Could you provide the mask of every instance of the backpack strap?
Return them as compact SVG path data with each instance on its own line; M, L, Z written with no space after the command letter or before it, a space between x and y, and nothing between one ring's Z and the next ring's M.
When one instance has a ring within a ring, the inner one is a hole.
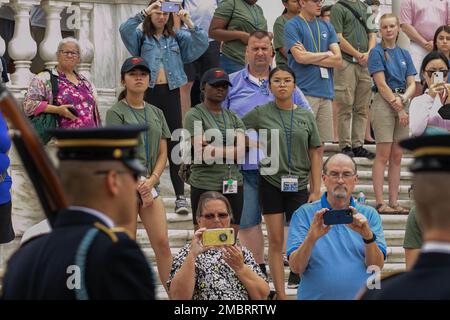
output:
M48 69L45 69L44 71L49 73L50 77L51 86L53 99L52 104L54 105L58 105L57 103L58 85L58 77L55 75L54 75L52 71Z
M337 4L340 4L352 13L356 19L357 20L358 20L365 30L367 34L369 33L373 33L367 27L363 17L355 10L348 4L342 1L338 1Z

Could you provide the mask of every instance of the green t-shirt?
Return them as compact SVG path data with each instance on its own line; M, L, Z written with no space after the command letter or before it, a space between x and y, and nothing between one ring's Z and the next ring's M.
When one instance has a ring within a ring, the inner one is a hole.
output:
M342 33L344 38L358 51L363 53L368 51L368 37L366 31L360 22L355 17L350 10L337 3L332 7L331 14L331 22L335 29L336 33ZM367 22L370 16L367 5L358 0L354 1L344 0L340 0L349 5L363 17L365 23ZM353 57L343 52L342 51L343 58L347 61L353 63ZM369 30L375 33L377 30Z
M213 113L208 110L204 104L198 104L186 113L184 128L188 130L191 136L194 137L194 126L196 121L201 122L200 132L204 133L207 129L219 129L223 133L227 129L236 129L235 133L241 132L243 135L245 131L245 127L241 119L233 112L227 109L223 109L223 113ZM223 164L191 164L191 173L188 181L190 185L196 188L207 190L222 191L223 184L223 180L229 178L229 173L231 173L231 178L237 180L240 187L243 182L242 176L240 172L238 164L232 164L228 165L224 159ZM228 131L226 140L227 146L234 145L234 137L236 134L231 135ZM219 143L223 144L223 138ZM226 126L223 122L225 117Z
M227 21L227 30L242 31L250 33L256 30L262 30L267 31L267 22L264 16L262 8L256 4L252 5L247 4L244 0L222 0L219 5L215 10L214 17ZM224 43L223 48L223 54L227 57L238 62L243 65L245 65L245 51L246 45L239 40L232 40Z
M280 15L276 20L273 27L274 40L274 48L276 52L276 65L279 66L287 66L287 59L283 56L279 50L280 48L284 48L284 27L286 23L289 19L286 15Z
M144 109L131 109L123 100L118 102L107 111L106 118L106 125L110 126L119 125L128 125L147 124L149 128L147 132L144 132L140 135L138 145L138 158L145 167L148 168L148 175L152 172L157 162L159 145L161 139L171 139L171 133L166 122L163 112L158 108L150 104L146 103ZM147 149L148 151L148 160L147 157Z
M260 167L261 176L271 184L279 188L281 187L281 177L289 174L288 148L285 127L290 137L291 114L290 110L279 109L273 101L262 106L258 106L244 116L243 121L248 130L251 128L256 130L265 129L279 129L279 168L276 174L264 175L265 168ZM291 175L295 175L299 177L299 190L306 189L309 181L309 174L311 170L311 163L309 155L309 149L322 146L316 123L313 113L298 107L293 110L292 132L293 132L291 145L292 150L291 161ZM267 139L268 147L266 156L271 154L271 134L267 132ZM283 119L280 118L280 114Z
M406 226L404 242L403 247L406 249L421 249L423 241L422 236L422 231L418 215L416 213L416 209L414 206L410 211L407 221Z

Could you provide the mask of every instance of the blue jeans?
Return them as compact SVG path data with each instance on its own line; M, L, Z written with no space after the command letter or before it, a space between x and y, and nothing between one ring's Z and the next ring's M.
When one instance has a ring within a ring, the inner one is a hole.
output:
M221 66L225 71L229 75L233 73L241 70L246 67L244 66L246 65L242 65L234 60L227 57L223 54L221 52L220 57L220 64Z
M258 170L240 170L243 176L244 194L244 200L241 218L240 223L240 229L245 229L250 228L256 226L262 222L262 214L260 205L259 200L259 174Z

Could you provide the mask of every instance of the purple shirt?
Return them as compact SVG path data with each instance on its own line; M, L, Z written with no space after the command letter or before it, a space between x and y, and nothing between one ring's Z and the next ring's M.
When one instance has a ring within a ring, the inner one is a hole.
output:
M247 67L230 75L230 81L232 85L229 89L227 97L222 106L233 111L241 118L246 114L257 106L266 104L274 100L274 96L270 91L268 87L268 81L264 81L260 86L249 79L248 65ZM255 158L261 158L262 150L251 150L246 155L245 163L242 167L243 170L258 170ZM312 111L306 99L301 90L297 87L293 95L293 103L306 110ZM249 135L250 139L256 136Z

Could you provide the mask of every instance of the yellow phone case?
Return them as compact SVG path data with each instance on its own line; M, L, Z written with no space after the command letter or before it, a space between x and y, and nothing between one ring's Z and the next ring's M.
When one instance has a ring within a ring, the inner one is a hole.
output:
M207 247L210 246L215 246L234 245L235 243L235 238L234 229L232 228L222 228L218 229L209 229L204 231L202 235L202 242L203 246Z

